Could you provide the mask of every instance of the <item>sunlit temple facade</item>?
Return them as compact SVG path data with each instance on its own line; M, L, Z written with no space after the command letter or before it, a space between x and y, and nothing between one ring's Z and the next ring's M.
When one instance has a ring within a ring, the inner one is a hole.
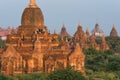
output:
M6 48L2 49L0 49L0 71L5 74L7 75L20 74L38 72L42 72L49 73L57 69L62 69L67 67L68 66L74 66L75 70L81 71L84 75L85 73L84 66L85 60L85 56L83 52L81 47L78 42L71 44L71 43L67 38L63 39L64 38L58 39L58 35L55 33L51 34L48 30L44 23L44 17L41 10L36 3L35 0L30 0L30 1L29 5L25 8L22 15L21 24L18 28L17 31L17 33L14 33L8 34L6 42ZM87 39L87 34L86 37ZM82 35L84 35L83 33ZM76 37L75 39L77 39Z

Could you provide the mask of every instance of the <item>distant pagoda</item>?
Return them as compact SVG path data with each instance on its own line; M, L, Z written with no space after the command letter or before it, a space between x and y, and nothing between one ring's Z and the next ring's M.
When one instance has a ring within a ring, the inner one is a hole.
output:
M82 49L88 47L87 45L87 41L89 36L88 37L89 32L88 34L89 31L87 31L87 34L83 31L82 26L79 22L77 30L74 35L74 40L73 38L74 42L75 43L79 43L79 45L80 45Z
M65 25L63 24L61 31L59 35L62 37L66 37L71 38L71 36L67 31Z
M118 35L117 31L114 24L113 25L111 32L110 31L110 36L115 37L119 36Z
M104 32L103 31L100 27L98 23L98 20L95 25L95 27L92 31L92 35L93 33L95 36L96 37L100 37L104 36Z

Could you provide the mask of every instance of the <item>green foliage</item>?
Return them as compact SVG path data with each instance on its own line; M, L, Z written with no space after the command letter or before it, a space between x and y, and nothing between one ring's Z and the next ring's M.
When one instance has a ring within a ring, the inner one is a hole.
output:
M53 72L48 75L48 80L87 80L82 76L81 72L77 71L74 71L73 68L70 67L65 69L59 70L57 70Z
M2 74L0 74L0 80L8 80L7 76L6 76Z
M98 51L91 47L88 49L84 50L84 52L86 55L86 62L85 66L88 80L96 80L94 79L98 80L96 79L111 80L120 80L120 63L119 65L120 61L120 56L116 56L113 50L104 51L100 50Z
M47 80L47 76L45 74L41 73L36 73L32 74L26 74L20 75L10 76L6 76L2 74L0 74L0 80Z
M95 40L97 44L101 44L102 40L102 38L100 37L96 37L96 39Z
M42 74L35 73L30 75L32 76L32 79L37 80L46 80L47 76L46 74L40 73Z
M110 48L111 49L116 52L119 53L120 51L120 37L106 37L107 42Z
M120 71L120 57L116 56L110 56L108 60L108 64L106 66L106 71L112 71L110 72L115 71Z
M19 75L13 76L19 80L34 80L32 79L37 80L46 80L47 76L45 74L41 73L32 73L34 74L29 74Z
M0 48L4 48L5 46L5 42L7 42L0 39Z
M19 79L17 80L32 80L32 76L31 76L25 74L23 75L17 76L15 77Z

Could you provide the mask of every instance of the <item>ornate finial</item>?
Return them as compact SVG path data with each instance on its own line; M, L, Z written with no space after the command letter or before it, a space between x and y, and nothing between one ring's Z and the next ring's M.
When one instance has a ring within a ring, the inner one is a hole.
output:
M62 28L65 28L65 25L64 22Z
M82 26L82 25L79 21L78 26Z
M35 5L36 3L36 1L34 0L30 0L30 5Z
M115 25L113 23L113 28L115 28Z
M96 19L96 24L98 24L98 19Z
M54 34L56 34L56 30L54 30Z
M79 21L78 26L77 30L79 31L82 31L82 25Z
M30 3L28 7L35 8L37 7L36 0L30 0Z
M86 33L89 37L90 33L89 35L89 30L87 26L86 31Z

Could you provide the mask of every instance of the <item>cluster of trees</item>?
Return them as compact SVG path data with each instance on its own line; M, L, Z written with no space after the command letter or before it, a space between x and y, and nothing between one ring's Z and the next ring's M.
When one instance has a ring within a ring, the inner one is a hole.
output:
M84 52L86 55L86 65L85 63L86 72L88 80L95 80L99 79L108 80L120 80L120 56L117 56L114 52L113 50L104 51L100 50L98 51L96 50L92 47L88 48L90 49L84 50Z
M4 48L5 46L5 41L4 41L0 39L0 48Z
M120 53L120 37L106 37L107 42L111 50L112 50L116 53Z

